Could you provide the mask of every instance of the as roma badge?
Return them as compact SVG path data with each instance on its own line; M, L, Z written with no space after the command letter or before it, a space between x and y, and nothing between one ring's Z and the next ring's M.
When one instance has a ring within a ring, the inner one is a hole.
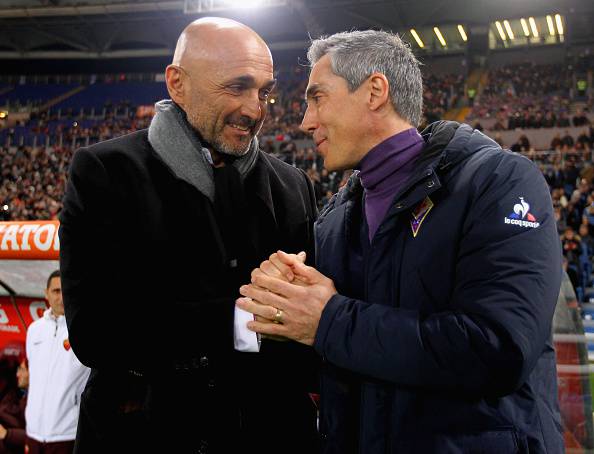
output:
M413 233L413 237L416 237L424 220L433 207L434 205L430 198L427 196L413 211L411 214L411 218L410 222L412 231Z
M68 338L66 338L63 342L63 346L66 351L70 350L71 346Z

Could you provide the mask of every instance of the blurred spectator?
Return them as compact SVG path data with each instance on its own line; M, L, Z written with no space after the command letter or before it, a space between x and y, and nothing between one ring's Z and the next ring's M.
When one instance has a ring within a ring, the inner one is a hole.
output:
M594 238L589 232L588 224L581 223L578 233L582 243L582 250L586 252L587 256L591 259L594 254Z
M0 360L0 453L5 454L10 454L23 453L24 449L24 434L25 422L23 410L21 406L21 393L17 384L17 377L18 361L15 357L9 356L3 356Z
M575 142L573 138L566 129L565 134L561 139L561 144L562 146L573 147L573 146Z
M564 256L562 260L563 268L563 269L567 274L569 278L574 289L574 290L580 286L580 282L577 270L574 266L569 266L569 263L566 257Z
M577 267L579 264L579 257L582 251L581 243L579 237L575 233L574 229L569 225L565 230L561 238L562 246L564 255L567 259L570 265L574 265Z
M582 146L589 148L591 148L592 144L592 139L590 136L589 130L583 130L582 132L577 138L576 142L582 144Z
M526 135L521 135L518 140L510 149L515 152L526 152L530 150L530 142L527 137Z
M574 126L576 127L588 125L590 124L590 122L583 110L579 109L574 116L572 120Z
M569 117L567 113L565 112L563 112L561 113L556 125L558 127L569 127L570 125Z

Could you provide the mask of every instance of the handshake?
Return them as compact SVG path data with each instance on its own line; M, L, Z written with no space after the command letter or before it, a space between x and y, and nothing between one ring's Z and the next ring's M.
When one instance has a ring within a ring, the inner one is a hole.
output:
M337 293L333 281L312 267L305 265L306 254L302 251L298 254L287 254L281 250L273 254L251 273L251 283L240 287L241 296L236 302L238 307L253 314L256 319L248 323L247 328L269 338L290 339L308 345L313 345L322 312L331 297Z

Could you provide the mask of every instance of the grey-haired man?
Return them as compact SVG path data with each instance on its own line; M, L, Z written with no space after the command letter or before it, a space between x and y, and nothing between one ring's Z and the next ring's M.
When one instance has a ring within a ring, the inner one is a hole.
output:
M328 170L358 169L321 214L315 226L316 268L305 266L299 257L280 252L252 273L252 283L242 287L238 305L262 318L247 325L260 333L284 336L312 346L324 361L321 385L320 429L326 454L451 453L562 453L563 443L557 398L555 357L551 337L551 322L560 286L561 255L548 187L537 167L523 157L502 150L495 142L467 125L443 121L432 124L421 134L416 133L422 111L422 80L418 61L398 36L386 32L360 31L333 35L313 42L308 54L312 67L307 92L308 108L301 127L312 134ZM272 275L272 269L292 273L284 280Z

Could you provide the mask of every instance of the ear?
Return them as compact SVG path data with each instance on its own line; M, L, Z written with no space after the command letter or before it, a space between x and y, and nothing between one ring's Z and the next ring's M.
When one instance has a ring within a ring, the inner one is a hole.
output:
M376 111L384 107L385 105L390 104L389 82L384 74L380 73L373 73L368 79L367 84L368 82L369 96L368 102L370 110Z
M182 70L179 66L175 65L168 65L166 69L166 81L167 89L172 100L180 105L184 105L184 84L186 83L184 75Z

